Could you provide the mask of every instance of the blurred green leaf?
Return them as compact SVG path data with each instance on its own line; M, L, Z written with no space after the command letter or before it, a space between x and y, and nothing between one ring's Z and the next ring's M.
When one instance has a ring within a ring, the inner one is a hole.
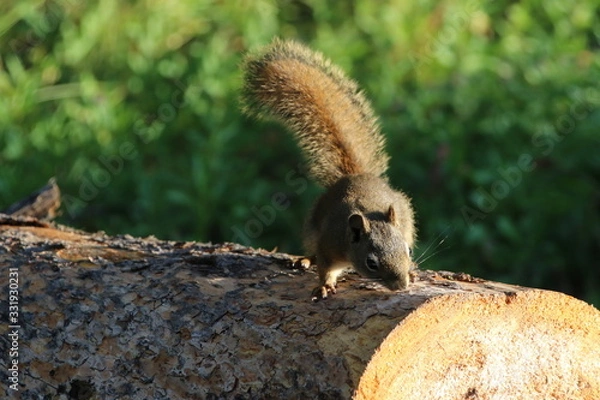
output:
M483 277L561 290L597 303L600 296L600 270L596 266L600 253L600 67L600 8L596 0L568 3L560 0L440 1L341 2L308 0L303 2L182 0L177 2L105 1L69 2L27 0L2 4L0 17L0 208L20 199L55 175L65 196L61 222L86 229L177 239L227 241L257 221L256 210L268 208L276 192L290 197L290 208L277 212L271 224L262 223L259 234L248 238L254 246L299 252L303 219L320 190L312 184L290 186L287 175L306 183L299 151L281 125L248 119L239 112L240 62L245 52L265 44L275 36L298 39L325 53L366 90L388 139L390 181L412 196L419 223L419 252L427 250L425 268L463 270ZM482 212L482 192L491 196L494 206ZM466 220L464 210L479 212Z

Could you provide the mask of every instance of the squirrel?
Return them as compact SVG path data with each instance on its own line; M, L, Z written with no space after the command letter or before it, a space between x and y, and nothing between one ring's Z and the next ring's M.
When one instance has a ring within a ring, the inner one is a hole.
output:
M247 115L278 120L291 130L308 163L308 174L326 190L316 202L305 223L304 236L305 249L316 262L320 284L312 292L313 300L324 299L335 292L338 277L350 267L364 277L379 280L391 290L405 289L409 283L409 271L413 264L411 258L416 236L414 213L409 196L391 188L385 175L389 159L385 151L385 140L370 104L355 82L346 77L343 71L322 55L294 41L275 40L257 53L247 55L242 65L244 80L241 96L242 111Z

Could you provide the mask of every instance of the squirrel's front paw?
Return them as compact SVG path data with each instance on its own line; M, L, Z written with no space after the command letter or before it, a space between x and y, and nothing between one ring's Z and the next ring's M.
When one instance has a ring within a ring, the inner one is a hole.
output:
M294 269L305 270L310 269L311 265L316 264L308 257L300 257L294 261L292 266Z
M316 287L312 292L312 297L310 298L314 301L318 301L322 299L326 299L330 293L335 295L336 291L335 285L328 284L324 284L324 285Z

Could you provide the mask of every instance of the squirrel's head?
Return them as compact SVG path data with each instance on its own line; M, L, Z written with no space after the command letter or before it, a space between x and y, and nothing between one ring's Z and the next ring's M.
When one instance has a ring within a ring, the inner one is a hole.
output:
M376 215L367 217L360 213L352 214L348 220L350 247L350 258L355 270L365 277L381 280L384 285L390 289L395 290L407 288L409 281L409 270L412 263L411 258L411 238L404 237L394 206L390 205L389 209L381 215Z

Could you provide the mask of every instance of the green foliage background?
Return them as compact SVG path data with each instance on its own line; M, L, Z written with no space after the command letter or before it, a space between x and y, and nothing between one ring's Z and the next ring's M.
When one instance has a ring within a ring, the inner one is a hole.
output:
M277 124L251 121L240 114L237 99L241 82L239 64L244 52L268 43L275 36L298 39L321 51L361 83L380 118L392 159L389 179L412 196L418 216L423 267L468 272L487 278L563 291L600 305L600 14L598 1L530 0L355 1L146 1L8 0L0 6L0 208L20 199L55 175L64 194L62 223L86 229L180 240L233 241L299 253L302 220L320 189L304 181L300 155L288 134ZM273 198L285 194L284 208Z

